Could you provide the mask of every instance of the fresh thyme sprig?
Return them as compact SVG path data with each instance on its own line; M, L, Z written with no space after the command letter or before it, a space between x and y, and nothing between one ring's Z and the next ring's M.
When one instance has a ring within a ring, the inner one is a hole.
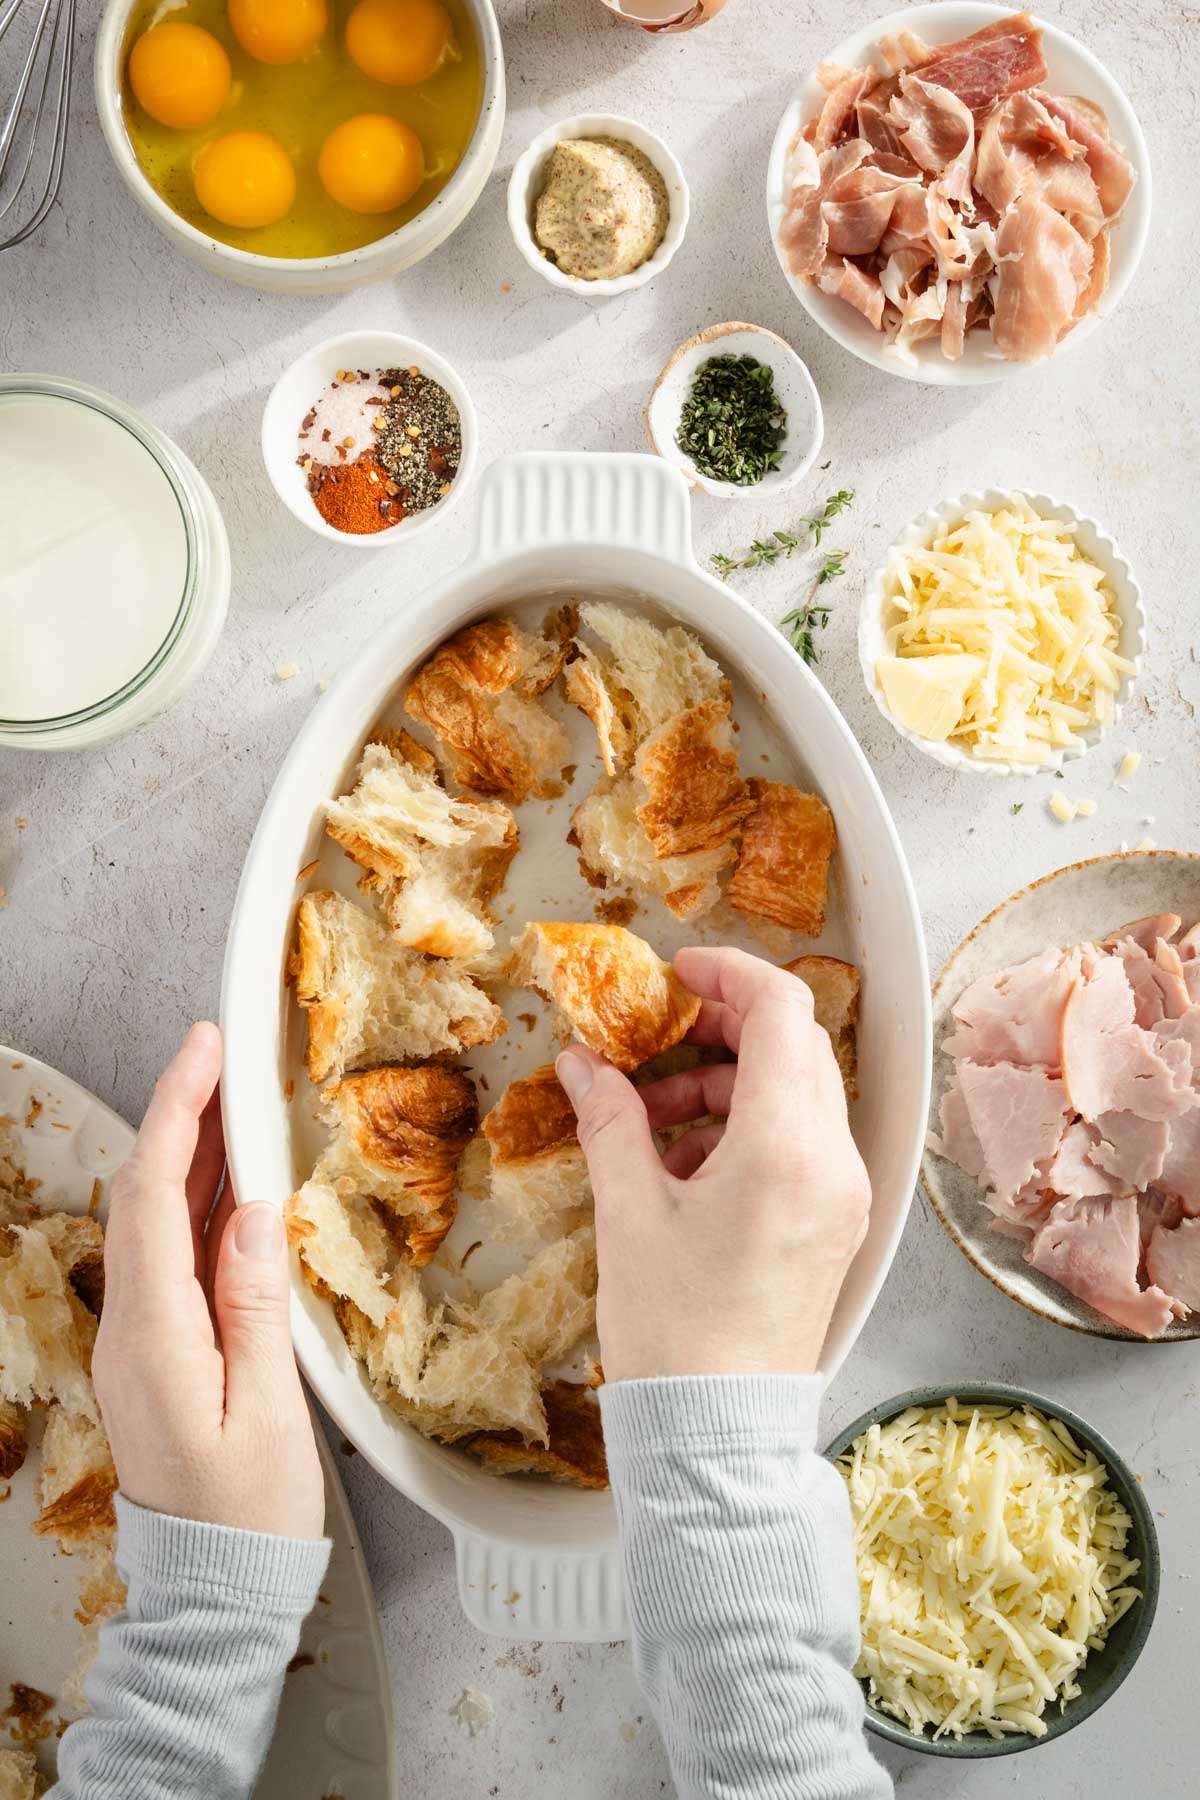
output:
M818 657L814 636L815 630L824 630L828 624L831 608L828 603L819 602L816 597L823 586L844 573L847 551L829 552L817 572L806 600L783 617L780 626L797 652L806 663L814 665Z
M715 553L710 560L715 570L726 580L736 570L772 565L780 560L789 558L799 550L820 545L825 531L834 519L852 504L855 491L842 489L829 496L819 514L802 519L794 531L775 530L768 539L753 541L747 554L741 558Z

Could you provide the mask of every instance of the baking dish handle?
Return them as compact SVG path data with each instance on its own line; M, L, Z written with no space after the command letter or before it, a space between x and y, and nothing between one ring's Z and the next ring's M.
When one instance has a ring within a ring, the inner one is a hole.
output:
M681 472L653 455L633 453L531 452L500 459L486 470L482 483L478 553L482 560L544 546L594 544L643 550L692 567L689 488Z
M628 1636L620 1552L614 1544L592 1551L559 1551L510 1545L467 1531L455 1532L459 1598L468 1618L482 1633L513 1639L552 1642L616 1642Z

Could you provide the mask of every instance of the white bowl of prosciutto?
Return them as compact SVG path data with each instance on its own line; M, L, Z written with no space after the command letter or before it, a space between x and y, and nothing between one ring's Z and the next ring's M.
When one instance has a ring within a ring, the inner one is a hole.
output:
M1044 1318L1099 1336L1143 1340L1200 1336L1200 855L1157 850L1103 857L1062 869L1005 900L953 953L934 988L935 1060L931 1123L922 1179L935 1210L965 1255L1001 1290Z
M933 385L987 383L1085 340L1111 312L1134 276L1150 225L1151 187L1148 150L1132 107L1119 85L1085 45L1050 24L993 4L919 5L876 22L842 43L803 83L780 122L767 172L769 230L783 272L809 314L843 347L893 374Z

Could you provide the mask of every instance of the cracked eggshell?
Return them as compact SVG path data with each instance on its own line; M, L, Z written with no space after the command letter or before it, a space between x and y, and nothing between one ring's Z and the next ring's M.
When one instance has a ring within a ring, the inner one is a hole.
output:
M685 32L709 22L722 10L727 0L695 0L690 4L680 4L678 0L601 0L607 9L626 22L651 33Z

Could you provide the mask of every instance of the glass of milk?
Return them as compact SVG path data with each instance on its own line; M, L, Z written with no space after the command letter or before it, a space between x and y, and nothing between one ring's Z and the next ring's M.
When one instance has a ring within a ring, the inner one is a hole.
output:
M228 611L230 564L227 534L213 495L194 466L166 436L114 398L70 380L21 374L0 376L0 745L64 750L98 744L128 732L170 706L199 675L214 649Z

